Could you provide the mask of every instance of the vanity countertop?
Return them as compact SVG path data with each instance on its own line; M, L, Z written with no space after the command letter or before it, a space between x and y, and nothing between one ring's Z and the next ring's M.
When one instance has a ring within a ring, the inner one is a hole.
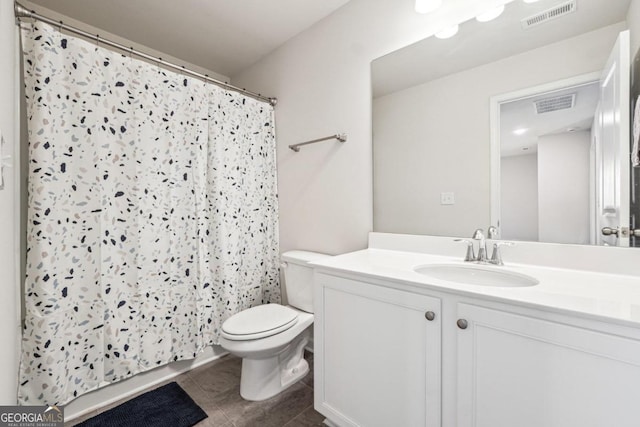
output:
M614 322L633 327L640 327L640 279L636 276L621 275L588 271L509 263L504 266L490 266L490 268L528 275L538 280L539 284L528 287L502 287L469 285L440 280L417 273L414 268L429 264L446 264L473 265L455 257L393 250L371 248L338 256L312 263L317 270L357 274L366 277L390 281L408 288L419 288L442 292L448 292L559 312L576 314L587 317Z

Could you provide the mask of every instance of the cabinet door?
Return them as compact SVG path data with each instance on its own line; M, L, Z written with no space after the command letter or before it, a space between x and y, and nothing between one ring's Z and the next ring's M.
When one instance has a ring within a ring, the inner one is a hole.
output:
M316 408L336 424L343 426L385 427L394 426L440 426L440 300L357 281L338 278L322 274L316 276L316 320L315 327L316 365L315 390ZM430 310L436 317L428 321L426 314Z
M636 340L538 319L465 304L458 304L458 316L467 321L467 329L458 329L458 427L619 427L640 425L640 343Z

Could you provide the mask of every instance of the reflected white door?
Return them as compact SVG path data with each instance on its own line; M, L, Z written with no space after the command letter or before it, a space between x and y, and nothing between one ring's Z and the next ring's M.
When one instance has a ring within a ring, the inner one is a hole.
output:
M601 89L599 116L594 120L597 127L594 131L596 147L596 217L598 244L629 246L629 196L630 192L629 173L629 126L630 50L629 31L625 31L620 34L601 77ZM601 230L606 227L618 231L618 234L604 235Z

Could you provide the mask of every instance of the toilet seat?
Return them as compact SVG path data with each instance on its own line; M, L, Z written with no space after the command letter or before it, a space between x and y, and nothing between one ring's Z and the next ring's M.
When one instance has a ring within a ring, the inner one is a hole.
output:
M247 309L232 316L223 323L221 335L228 340L238 341L251 340L268 337L277 334L290 328L298 322L298 312L288 307L277 304L266 304Z

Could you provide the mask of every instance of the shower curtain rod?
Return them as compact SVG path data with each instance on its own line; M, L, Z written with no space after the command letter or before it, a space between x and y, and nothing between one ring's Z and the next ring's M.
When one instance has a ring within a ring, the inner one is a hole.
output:
M178 71L214 84L226 89L239 92L255 99L266 102L273 106L277 104L277 98L267 97L257 93L240 88L189 69L184 67L136 50L132 47L128 47L122 44L100 37L99 34L92 34L87 32L39 14L28 9L19 3L15 1L15 15L18 19L23 18L30 18L47 23L60 29L100 43L125 52Z

